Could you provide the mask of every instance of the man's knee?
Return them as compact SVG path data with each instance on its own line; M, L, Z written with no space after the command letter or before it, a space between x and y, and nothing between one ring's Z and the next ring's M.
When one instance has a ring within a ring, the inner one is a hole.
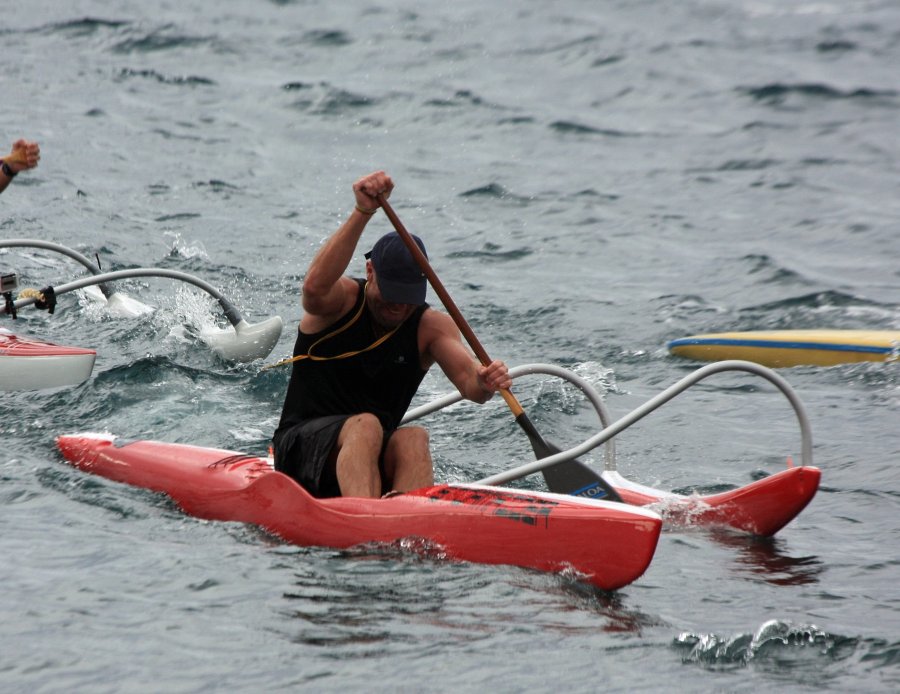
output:
M347 419L342 429L341 436L344 442L350 437L354 438L380 450L383 442L384 431L378 418L374 415L370 413L362 413L354 416Z
M382 427L378 418L378 417L371 413L361 413L349 417L347 421L352 427L360 427L368 429L377 430L380 434L382 431Z
M397 430L392 438L402 442L405 446L414 447L429 447L429 433L425 428L416 426L414 427L405 427Z

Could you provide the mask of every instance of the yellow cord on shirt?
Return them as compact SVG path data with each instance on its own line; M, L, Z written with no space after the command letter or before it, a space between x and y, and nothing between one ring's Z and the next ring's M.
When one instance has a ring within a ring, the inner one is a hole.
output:
M309 348L306 354L297 355L263 367L264 370L281 366L304 359L309 359L315 361L323 361L341 359L345 359L374 349L390 338L401 327L398 326L379 338L369 346L359 350L349 351L339 355L325 357L312 354L313 350L323 342L346 330L359 319L366 305L364 298L359 309L352 319L341 327L316 340ZM364 295L368 281L363 289Z

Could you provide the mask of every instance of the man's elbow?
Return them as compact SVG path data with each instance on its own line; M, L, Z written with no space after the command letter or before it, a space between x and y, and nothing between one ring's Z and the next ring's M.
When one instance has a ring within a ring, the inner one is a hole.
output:
M322 293L321 283L317 282L314 273L310 273L305 276L301 285L301 292L304 298L308 297L313 299Z
M314 277L307 276L304 280L301 286L301 302L305 312L316 313L318 309L326 298L331 287L324 287L317 283Z
M494 393L491 391L487 391L479 386L470 389L470 392L463 394L465 398L477 404L483 404L487 402L492 398Z

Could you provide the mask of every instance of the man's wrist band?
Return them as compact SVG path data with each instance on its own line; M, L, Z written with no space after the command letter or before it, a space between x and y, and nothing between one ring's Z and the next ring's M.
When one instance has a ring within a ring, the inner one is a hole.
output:
M355 205L355 209L366 216L370 216L374 214L377 210L377 208L372 209L368 209L361 207L358 203Z
M5 176L11 179L17 175L17 172L13 171L4 160L0 166L0 168Z

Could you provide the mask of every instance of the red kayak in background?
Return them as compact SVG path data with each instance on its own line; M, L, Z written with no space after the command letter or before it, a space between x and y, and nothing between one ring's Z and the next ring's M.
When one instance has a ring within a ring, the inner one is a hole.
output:
M273 469L270 460L227 450L152 441L130 441L103 434L79 434L57 438L58 446L66 460L80 469L117 481L168 494L184 512L201 518L254 524L292 544L344 548L372 543L426 548L429 556L488 564L510 565L556 573L563 571L605 590L616 590L634 581L646 571L655 551L662 524L659 514L643 508L552 493L530 492L483 485L443 484L380 499L345 497L322 499L312 497L291 478Z
M96 350L77 347L62 346L38 340L20 337L5 329L0 328L0 390L33 390L81 384L90 377L96 357Z

